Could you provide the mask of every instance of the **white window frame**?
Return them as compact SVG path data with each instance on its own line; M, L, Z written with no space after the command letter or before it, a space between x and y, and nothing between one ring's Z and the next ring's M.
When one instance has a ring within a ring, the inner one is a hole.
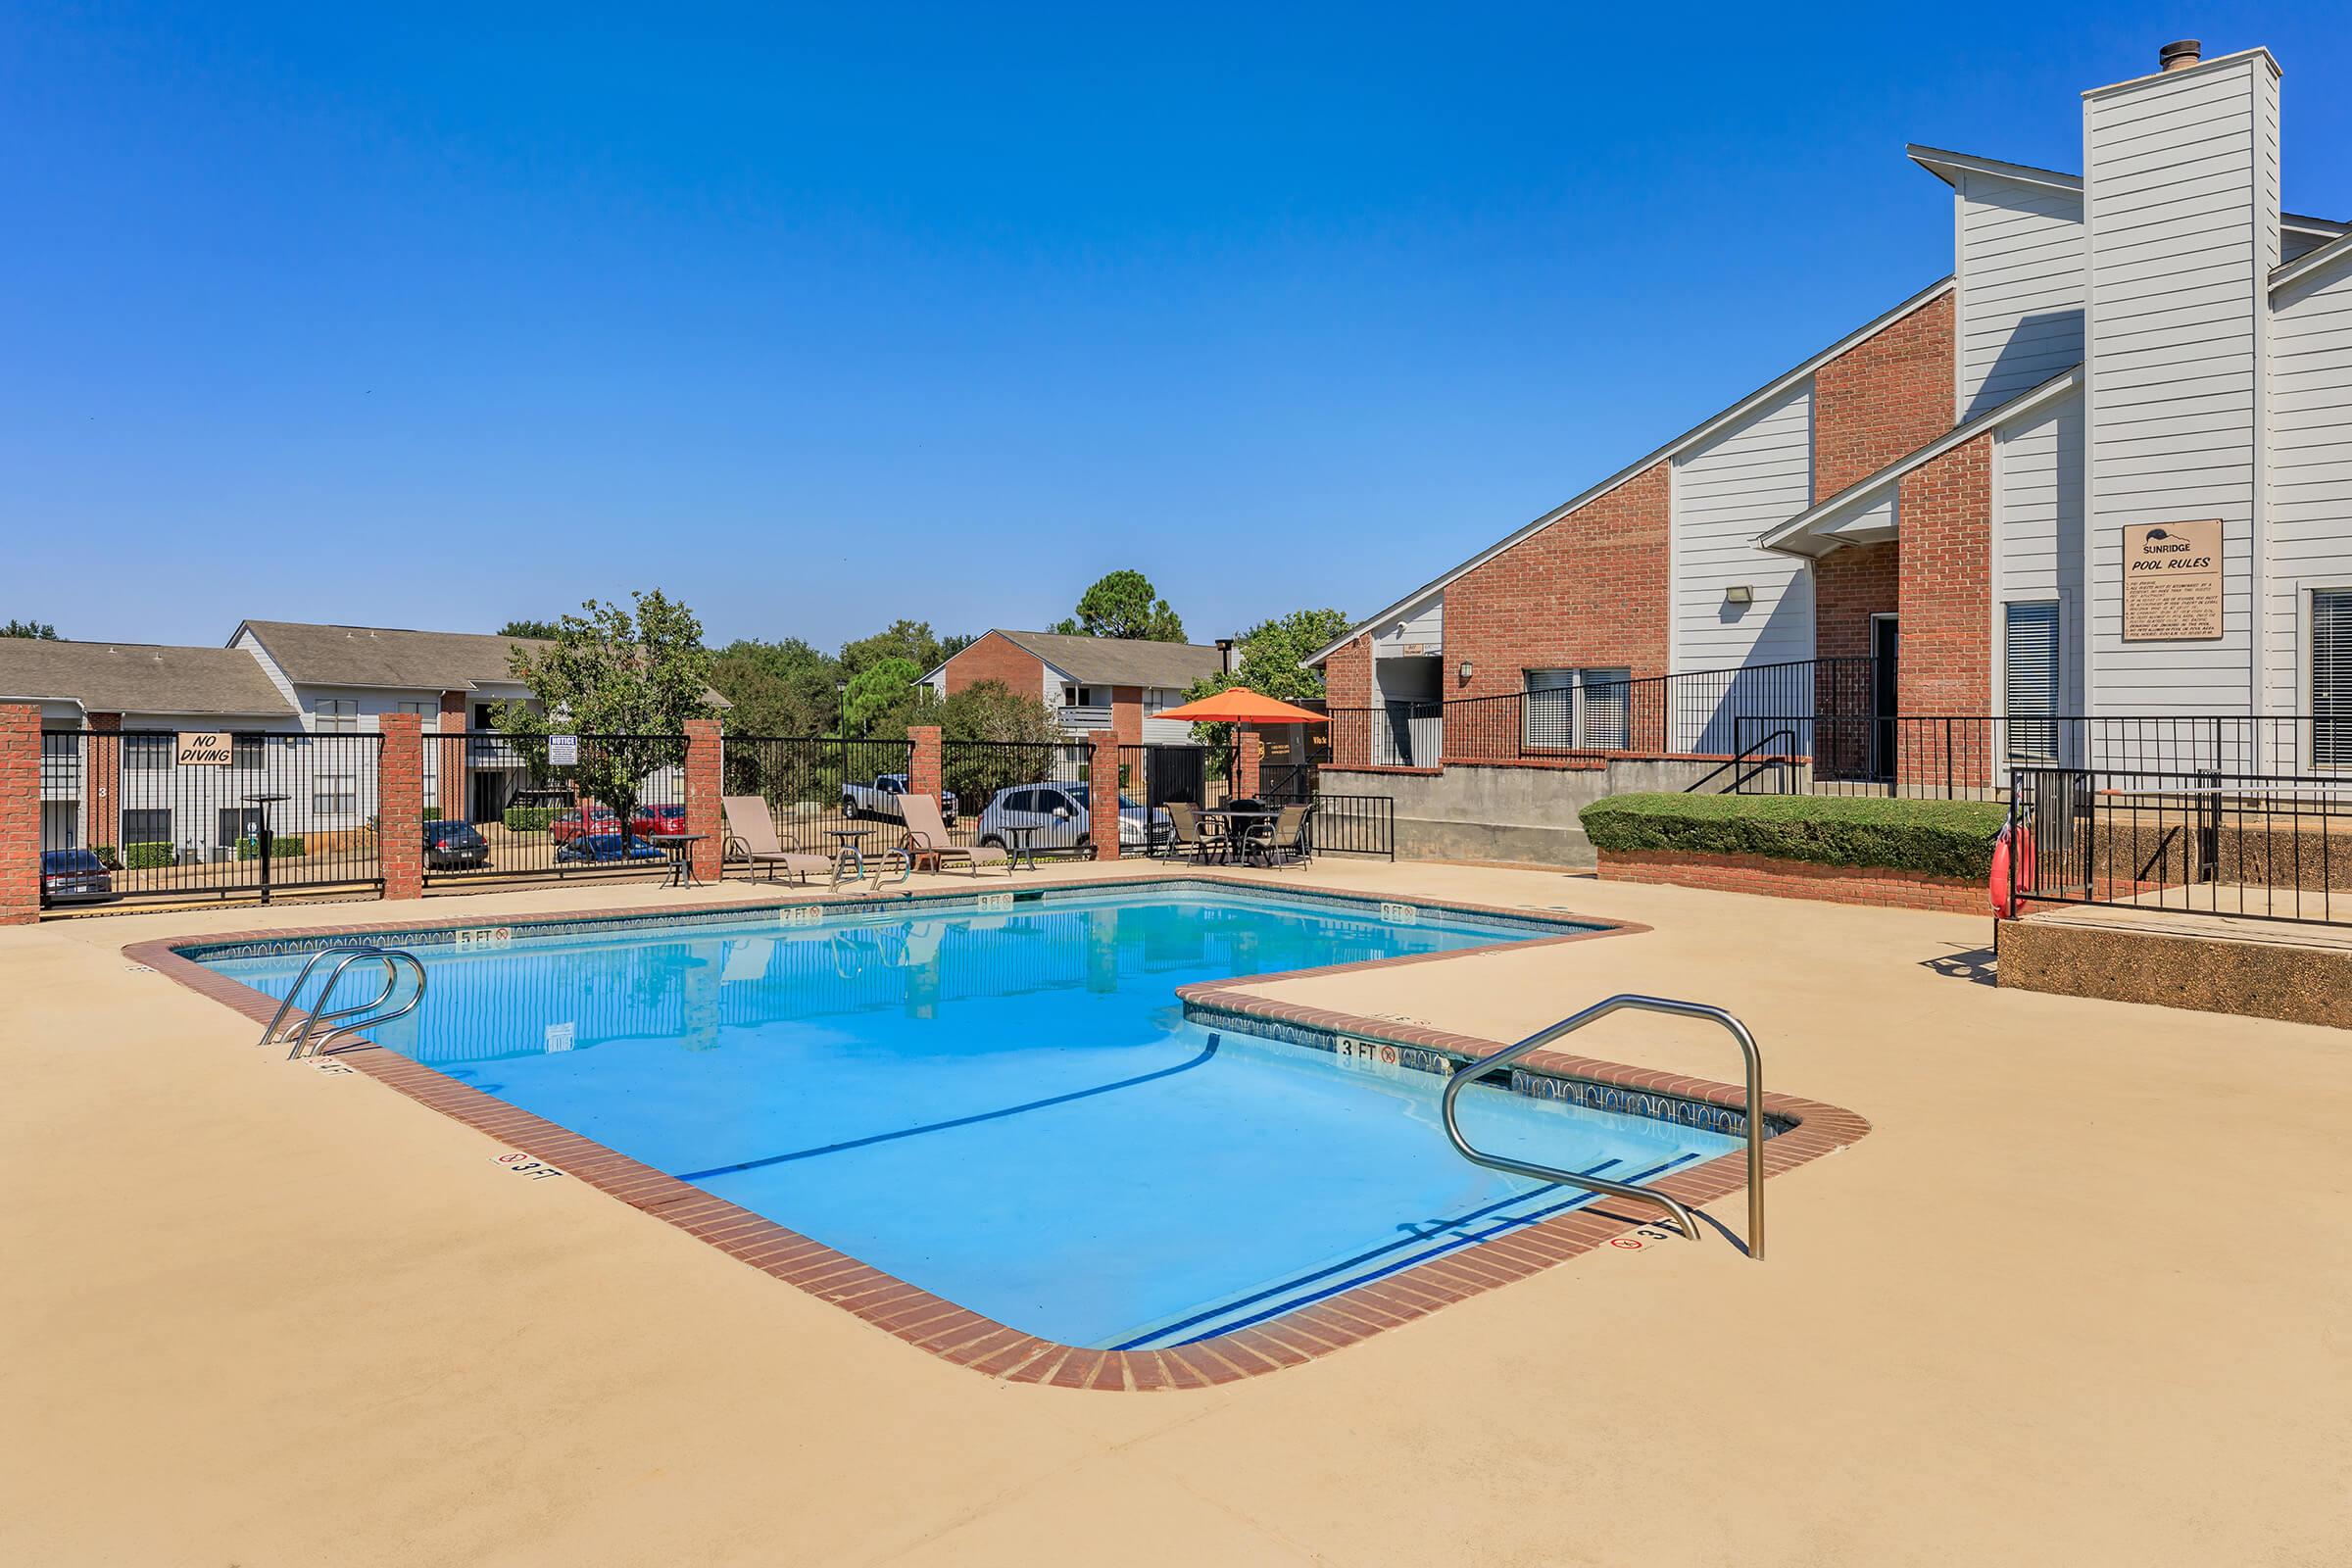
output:
M314 697L311 705L312 730L318 734L355 734L360 732L358 700L354 698Z
M2301 665L2298 696L2303 714L2299 742L2312 773L2352 771L2352 733L2348 733L2335 747L2342 759L2332 762L2323 760L2321 746L2321 673L2319 665L2318 608L2321 597L2352 599L2352 582L2320 582L2301 585ZM2335 722L2352 732L2352 688L2348 690L2331 705L2342 714ZM2352 650L2345 662L2352 665Z
M360 776L357 772L315 773L312 782L312 811L314 816L321 818L351 818L359 815ZM348 789L329 792L326 786L338 780L348 783ZM336 801L348 801L347 805L328 804Z
M1631 665L1525 667L1522 671L1522 745L1527 747L1565 751L1624 751L1630 746L1630 686L1633 678ZM1627 693L1626 703L1614 709L1593 700L1594 689L1611 687ZM1604 717L1615 720L1608 734L1595 736L1595 724ZM1565 693L1565 714L1558 711L1562 705L1553 693ZM1537 734L1539 715L1546 720L1542 737ZM1538 677L1554 677L1539 686ZM1551 701L1535 701L1540 694Z
M2046 750L2030 753L2020 747L2020 721L2046 716L2055 720L2065 708L2067 608L2063 594L2049 594L2004 600L2000 606L1999 646L2002 712L2005 731L2002 744L2003 764L2058 765L2064 737L2055 721L2047 726L2048 744ZM2018 665L2012 655L2013 618L2017 611L2046 609L2049 615L2050 643L2049 700L2048 714L2020 713L2014 703L2013 685Z

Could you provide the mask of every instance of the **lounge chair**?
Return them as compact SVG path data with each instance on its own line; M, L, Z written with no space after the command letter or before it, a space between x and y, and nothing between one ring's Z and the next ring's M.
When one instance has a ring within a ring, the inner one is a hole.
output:
M1222 835L1202 827L1192 803L1171 801L1163 806L1171 824L1171 835L1166 845L1171 857L1188 851L1197 863L1205 863L1224 849L1225 841Z
M1268 866L1287 862L1304 865L1311 854L1308 826L1312 810L1311 806L1288 805L1280 808L1273 823L1258 830L1250 846L1265 856Z
M1006 850L994 846L961 846L952 843L938 801L932 795L910 792L894 797L907 831L891 853L903 858L906 869L902 881L926 861L943 871L948 863L960 861L975 878L981 865L1002 863L1010 875L1012 858Z
M829 887L838 887L840 879L839 858L814 853L783 849L777 838L774 822L764 800L756 797L722 797L726 832L722 841L722 874L726 861L744 861L756 871L764 871L770 880L782 880L779 872L805 883L809 872L827 874Z

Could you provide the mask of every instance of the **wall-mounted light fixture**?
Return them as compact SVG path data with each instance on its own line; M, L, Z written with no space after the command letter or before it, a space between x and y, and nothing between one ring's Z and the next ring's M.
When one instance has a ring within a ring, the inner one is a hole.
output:
M1754 601L1753 588L1747 585L1732 585L1725 589L1724 601L1726 605L1743 607L1752 605Z
M1458 666L1458 677L1461 682L1467 683L1472 679L1474 672L1474 662L1469 660L1463 660Z

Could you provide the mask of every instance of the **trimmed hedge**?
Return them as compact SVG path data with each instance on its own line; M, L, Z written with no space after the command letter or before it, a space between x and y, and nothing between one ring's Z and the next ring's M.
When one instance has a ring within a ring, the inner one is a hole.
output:
M151 842L128 843L122 848L121 869L137 870L172 866L174 862L173 845L169 842Z
M511 832L545 831L561 813L557 808L533 808L510 807L502 814L503 825Z
M1999 803L1797 796L1632 794L1603 799L1579 813L1588 837L1598 850L1754 856L1831 865L1886 867L1924 874L1982 880L1988 875L1993 840L2007 820L2007 808Z
M270 846L272 859L300 857L306 853L306 839L299 835L273 835ZM258 838L249 835L238 838L235 844L235 857L239 861L259 858Z

